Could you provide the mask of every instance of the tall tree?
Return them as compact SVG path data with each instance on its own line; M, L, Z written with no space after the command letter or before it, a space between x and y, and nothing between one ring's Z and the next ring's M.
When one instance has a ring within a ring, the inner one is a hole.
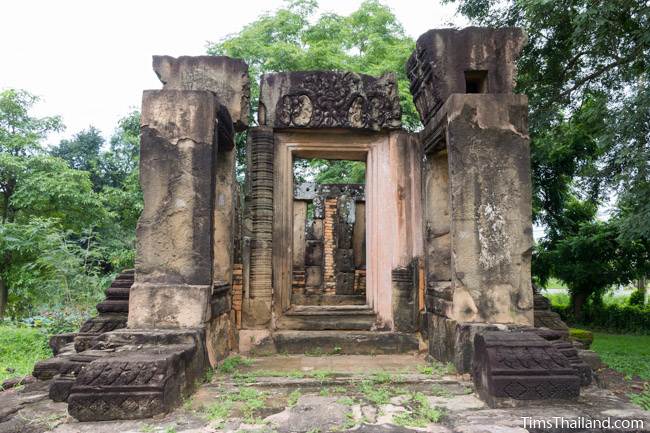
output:
M13 221L15 214L15 209L12 204L12 199L17 187L17 178L25 170L26 164L25 158L40 151L40 142L49 132L62 130L63 126L58 116L38 118L30 115L29 111L39 99L24 90L8 89L0 92L0 192L2 199L0 203L1 219L2 225ZM3 317L7 305L9 289L0 269L0 317ZM0 257L0 267L6 264L11 258L3 253Z
M100 157L104 140L99 130L91 125L87 130L83 130L75 134L71 140L65 139L60 142L59 145L52 149L50 153L54 156L65 160L72 169L89 172L96 192L101 189Z
M414 41L406 35L403 28L391 10L376 0L365 0L359 8L348 16L327 13L317 17L318 3L314 0L295 0L286 2L285 6L270 14L266 14L246 26L239 32L209 45L208 53L214 55L226 55L245 60L249 66L251 82L251 119L254 124L259 94L259 80L262 74L270 72L325 69L330 70L344 70L375 75L392 72L397 74L401 105L403 114L402 121L407 129L416 129L421 125L411 96L405 70L405 64L415 46ZM335 172L347 173L356 163L328 161L319 164L323 171L332 170L327 176L328 181L336 180ZM244 146L245 138L238 139L238 159L240 168L245 158Z

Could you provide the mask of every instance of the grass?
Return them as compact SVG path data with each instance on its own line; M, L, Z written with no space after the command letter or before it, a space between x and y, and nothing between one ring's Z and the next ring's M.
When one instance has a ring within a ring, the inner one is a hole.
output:
M227 374L235 372L239 367L244 366L248 366L252 365L252 360L236 355L234 356L231 356L225 359L222 364L218 368L219 372Z
M409 401L410 411L401 413L394 416L394 421L397 425L413 427L425 427L429 424L439 422L443 416L443 410L430 406L427 396L418 392L413 394L412 394Z
M204 408L205 417L210 421L214 421L222 423L230 416L235 406L240 412L246 422L254 424L259 423L259 419L255 418L256 412L265 407L267 395L265 392L261 392L253 388L245 387L240 387L237 392L232 392L221 396L220 400Z
M456 372L454 365L451 363L445 363L434 361L430 364L419 365L418 368L419 373L428 375L441 376L455 374Z
M637 376L646 381L650 381L650 339L650 335L623 335L594 332L594 339L591 349L597 352L600 356L603 362L613 369L623 373L630 377Z
M48 337L43 333L37 329L4 325L0 325L0 383L9 378L19 376L26 376L31 374L35 363L52 356L52 353L48 346Z

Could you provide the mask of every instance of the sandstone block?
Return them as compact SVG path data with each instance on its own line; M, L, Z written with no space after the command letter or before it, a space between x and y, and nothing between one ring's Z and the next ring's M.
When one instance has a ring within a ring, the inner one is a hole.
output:
M210 91L218 97L219 102L226 107L237 131L243 131L248 125L250 86L248 74L248 66L244 61L223 56L183 56L176 58L168 56L153 56L153 68L164 86L163 90L197 90Z

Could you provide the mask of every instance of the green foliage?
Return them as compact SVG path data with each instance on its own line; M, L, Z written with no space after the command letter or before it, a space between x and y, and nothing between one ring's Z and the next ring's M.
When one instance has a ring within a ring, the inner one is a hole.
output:
M136 220L143 204L137 178L137 160L139 113L132 113L119 123L109 151L102 150L104 140L93 126L47 152L41 146L40 142L48 132L63 129L58 117L34 118L28 114L37 99L25 91L7 90L0 94L0 207L2 217L0 227L0 317L6 312L13 318L32 316L44 310L64 310L74 317L88 313L101 296L115 272L133 265Z
M587 330L575 328L570 328L569 333L569 339L583 343L586 348L589 348L593 341L593 333Z
M301 395L302 395L299 389L296 389L290 393L287 399L287 405L288 407L292 407L296 405Z
M409 402L409 411L400 413L394 416L394 421L396 425L415 427L425 427L431 423L436 423L440 421L444 414L442 410L431 406L426 395L418 392L411 395Z
M570 306L561 306L553 305L552 309L560 315L563 321L571 325L582 326L587 326L591 328L621 333L646 334L650 334L650 306L641 306L625 304L611 304L607 305L591 302L584 305L581 319L577 321Z
M209 45L208 53L212 55L226 55L244 60L248 64L251 82L251 119L254 123L259 97L259 80L262 74L270 72L309 70L342 70L368 74L376 76L393 71L397 76L403 123L407 129L414 130L420 126L420 121L411 97L405 69L406 62L414 48L414 42L405 32L390 9L375 0L364 1L357 10L346 16L329 13L317 16L318 3L313 0L297 0L286 2L285 6L272 13L264 14L237 33ZM320 162L325 165L320 183L363 183L364 176L359 163L335 161ZM245 138L238 139L238 160L241 171L245 158L244 144Z
M5 325L0 324L0 384L5 380L12 377L30 375L36 362L49 357L53 354L48 345L48 340L47 335L37 329L19 326Z
M248 366L252 365L252 360L237 355L227 357L223 362L218 368L219 372L227 374L235 372L240 366Z
M644 389L641 393L635 394L629 394L628 396L632 402L646 411L650 411L650 384L646 382Z
M645 305L645 301L646 293L645 289L637 289L630 295L629 302L630 305L640 306L644 306Z
M590 348L599 354L603 362L609 367L620 372L632 377L638 376L641 380L650 381L650 363L647 362L650 357L650 336L646 335L642 336L636 335L620 335L595 332L593 346Z

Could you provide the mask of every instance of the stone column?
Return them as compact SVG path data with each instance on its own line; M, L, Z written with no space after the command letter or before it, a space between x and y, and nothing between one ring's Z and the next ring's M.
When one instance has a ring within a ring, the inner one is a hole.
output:
M144 198L144 209L138 223L137 236L136 276L130 295L128 326L132 328L177 328L202 326L209 318L209 304L212 282L212 222L213 178L215 147L215 122L218 103L213 93L206 91L180 90L150 90L143 93L140 177Z
M485 28L468 28L461 30L449 29L431 30L421 36L407 66L414 101L424 123L420 136L424 152L423 175L426 287L426 311L431 354L437 359L454 362L461 372L470 369L474 335L490 329L532 325L532 291L530 277L530 263L532 243L530 153L527 131L527 98L513 93L517 58L525 41L522 31L516 28L491 29Z

